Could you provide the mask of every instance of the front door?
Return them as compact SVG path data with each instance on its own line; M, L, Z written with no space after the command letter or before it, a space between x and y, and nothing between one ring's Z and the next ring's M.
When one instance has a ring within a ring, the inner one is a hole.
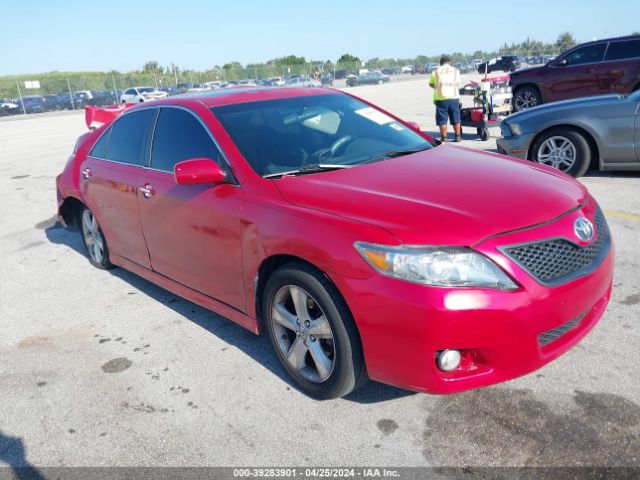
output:
M573 50L560 59L566 62L563 66L557 62L552 62L548 69L548 73L544 81L547 83L550 96L545 102L561 100L601 94L599 75L607 43L589 45Z
M139 177L149 149L149 140L153 119L157 111L152 108L122 114L103 134L81 166L80 188L84 199L100 225L112 253L117 254L146 268L150 268L149 254L146 247L139 215L137 188Z
M166 106L161 108L154 134L150 167L145 170L140 182L147 193L138 193L142 224L153 270L175 281L241 310L245 309L245 302L241 266L241 223L240 218L242 199L241 187L232 184L210 185L179 185L175 183L173 173L174 165L178 162L194 158L208 158L228 170L226 165L208 130L194 113L183 108Z

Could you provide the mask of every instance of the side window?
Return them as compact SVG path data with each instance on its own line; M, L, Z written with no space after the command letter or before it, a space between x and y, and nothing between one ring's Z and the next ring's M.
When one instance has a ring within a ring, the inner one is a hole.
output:
M93 147L89 155L89 156L100 159L107 159L106 155L107 147L111 133L112 127L108 127L103 133L99 139Z
M640 57L640 39L634 40L616 42L611 42L607 51L605 60L620 60Z
M567 65L575 65L598 62L602 61L603 59L607 44L604 43L585 46L571 52L564 57L563 58L567 61Z
M148 147L152 121L157 111L156 109L150 108L125 114L114 122L107 150L107 159L123 163L134 165L141 165L145 163L146 159L145 151Z
M194 158L209 158L220 164L220 154L210 136L203 126L194 115L184 110L175 108L162 108L156 125L151 161L151 168L173 173L175 163Z

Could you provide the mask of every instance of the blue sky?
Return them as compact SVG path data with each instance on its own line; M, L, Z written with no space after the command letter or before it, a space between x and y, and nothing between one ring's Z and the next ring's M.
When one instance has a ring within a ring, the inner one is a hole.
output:
M609 3L595 0L567 1L562 0L514 1L423 0L367 1L345 0L236 0L214 1L82 0L0 0L0 75L49 71L112 70L126 71L139 68L148 60L155 59L165 66L173 62L181 68L205 69L234 60L245 64L293 54L316 60L335 60L343 53L349 52L363 58L414 57L419 54L433 55L453 51L472 52L477 49L494 50L504 42L521 41L527 37L553 42L561 31L570 30L580 41L627 34L640 29L640 0L618 0Z

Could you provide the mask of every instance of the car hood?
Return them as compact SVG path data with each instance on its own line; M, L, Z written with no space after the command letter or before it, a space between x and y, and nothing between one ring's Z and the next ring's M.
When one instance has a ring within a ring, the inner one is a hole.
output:
M445 145L407 156L341 170L298 176L286 176L274 181L286 201L292 204L375 225L389 231L405 244L472 245L492 235L519 229L548 221L578 206L586 199L587 191L583 186L566 175L547 167L498 155Z
M545 115L548 113L563 110L574 110L577 108L590 107L597 107L601 105L607 105L621 101L625 96L616 94L603 95L579 98L560 101L544 104L518 112L508 117L508 123L517 123L518 120L526 118L529 116Z

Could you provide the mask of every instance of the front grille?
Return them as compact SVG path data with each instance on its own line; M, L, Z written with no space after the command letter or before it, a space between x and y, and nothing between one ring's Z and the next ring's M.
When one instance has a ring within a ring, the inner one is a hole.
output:
M571 330L577 326L581 320L585 317L587 312L585 312L577 317L553 329L544 332L538 335L538 340L541 346L545 346L554 341L558 339Z
M596 239L591 243L585 246L581 246L566 239L560 238L524 244L503 248L503 252L512 259L535 279L544 285L551 286L559 285L593 272L608 253L610 246L610 237L605 218L601 210L597 208L594 220L596 233Z

